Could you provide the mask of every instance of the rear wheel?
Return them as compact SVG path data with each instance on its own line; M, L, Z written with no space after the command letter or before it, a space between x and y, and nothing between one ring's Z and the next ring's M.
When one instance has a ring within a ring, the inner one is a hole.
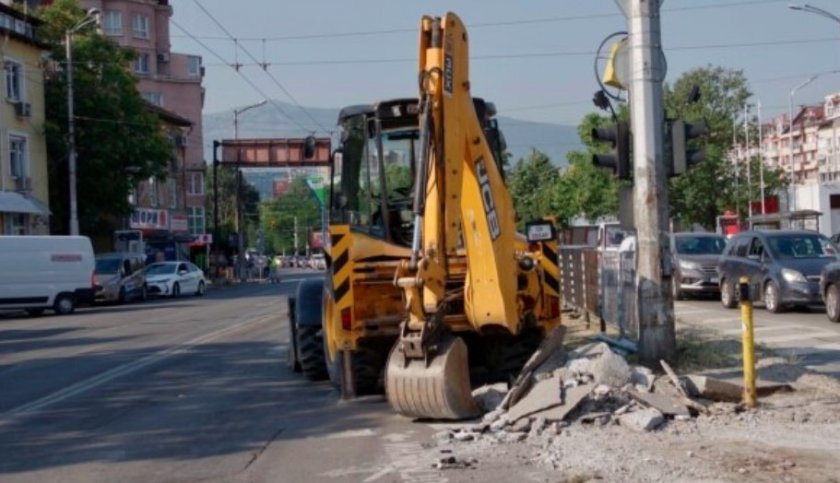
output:
M836 284L832 284L827 288L825 297L826 313L829 320L833 322L840 322L840 289Z
M57 315L68 315L73 313L75 309L75 301L72 295L68 294L59 294L56 298L53 307L53 309Z
M672 287L673 299L676 301L683 300L684 296L682 291L680 287L680 277L675 275L672 279Z
M296 341L300 358L299 361L302 372L309 379L314 381L326 379L327 373L324 355L322 332L320 327L296 327L296 334L297 336Z
M721 283L720 294L721 292L721 302L723 307L731 309L736 307L737 301L735 294L735 287L729 280L725 279Z
M766 310L772 313L780 313L783 309L781 302L779 287L772 280L766 283L764 291L764 301Z

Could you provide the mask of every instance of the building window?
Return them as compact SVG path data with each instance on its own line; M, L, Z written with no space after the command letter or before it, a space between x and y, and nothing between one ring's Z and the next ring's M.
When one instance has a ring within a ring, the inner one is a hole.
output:
M120 36L123 34L122 25L122 15L120 11L110 10L106 10L102 18L103 31L105 35L114 36Z
M201 57L192 55L187 57L187 73L189 77L201 77Z
M25 235L28 233L27 224L27 215L14 213L14 214L7 213L5 217L6 221L5 225L5 233L11 235Z
M190 233L194 235L205 233L205 212L204 207L190 207L188 211L188 225Z
M164 107L164 97L162 93L158 92L142 92L141 95L144 99L152 104L156 105L160 107Z
M139 14L135 14L133 17L133 29L134 37L138 38L147 39L149 38L149 17L145 15Z
M177 183L173 178L168 181L168 186L170 206L171 209L178 209Z
M137 57L134 62L134 69L135 73L140 74L149 74L149 54L145 53L139 53Z
M24 72L22 64L16 61L6 60L4 64L6 87L6 95L7 99L17 102L23 101L23 78Z
M200 172L192 172L189 179L188 194L193 195L204 195L204 173Z
M27 140L25 137L17 136L9 136L10 173L12 177L19 178L23 178L28 176L28 166L26 153L27 151Z
M150 177L148 181L148 198L150 207L157 207L159 202L157 181L154 177Z

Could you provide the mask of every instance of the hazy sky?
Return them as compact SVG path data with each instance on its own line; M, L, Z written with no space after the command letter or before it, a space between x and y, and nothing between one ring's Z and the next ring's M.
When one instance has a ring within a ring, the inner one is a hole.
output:
M422 14L441 15L453 10L465 21L471 36L471 77L474 94L494 100L502 114L516 118L575 125L592 107L590 100L596 88L593 71L594 52L601 40L611 33L626 29L626 21L613 0L305 0L198 0L254 56L271 64L268 70L302 106L337 107L391 97L417 95L417 26ZM789 10L786 5L797 0L666 0L662 12L663 41L669 66L668 79L672 80L686 70L711 63L744 70L756 97L761 99L766 116L787 111L789 90L813 73L840 70L840 24L815 15ZM206 66L206 112L216 112L258 101L263 97L230 67L237 56L233 41L199 7L195 0L173 0L173 21L197 37L225 62L172 26L173 50L202 55ZM288 95L239 48L240 70L270 98L289 101ZM793 103L818 102L826 92L840 91L840 75L827 74L798 92ZM840 14L840 0L809 0L811 4Z

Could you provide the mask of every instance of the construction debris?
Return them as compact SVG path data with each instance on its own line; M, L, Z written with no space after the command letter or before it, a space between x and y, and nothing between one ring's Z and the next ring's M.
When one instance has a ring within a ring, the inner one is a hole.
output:
M687 390L690 396L699 397L715 401L732 402L740 402L743 392L742 386L705 376L689 375L681 379L684 383Z
M619 417L619 425L638 431L651 431L659 427L664 421L664 416L660 411L654 408L649 408L624 414Z

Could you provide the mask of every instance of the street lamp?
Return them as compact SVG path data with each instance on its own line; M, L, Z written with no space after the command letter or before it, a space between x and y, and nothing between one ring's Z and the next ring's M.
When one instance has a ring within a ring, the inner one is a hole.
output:
M237 245L238 253L238 263L239 278L246 281L247 277L243 277L244 271L244 235L243 231L244 225L242 218L241 199L241 191L242 177L240 167L240 157L241 151L237 145L236 178L236 200L235 204L236 212ZM239 134L239 116L249 110L266 105L267 99L238 109L234 109L234 140L237 141Z
M792 141L793 137L792 128L792 100L793 96L797 90L814 81L814 80L822 74L818 74L811 77L791 90L789 98L789 116L790 154L791 184L791 203L795 203L793 180L794 174L793 160ZM789 4L788 8L792 10L815 14L831 20L840 24L840 17L825 10L808 4L801 5L793 4Z
M70 234L75 236L79 235L79 228L76 179L77 157L75 141L74 116L73 66L72 55L72 36L81 29L93 23L100 24L100 9L92 8L87 11L86 16L72 27L66 31L65 36L67 83L68 128L69 170L70 212Z
M793 141L793 97L798 90L806 86L818 78L821 74L817 74L810 77L790 90L789 97L789 144L790 178L790 205L789 210L793 211L795 207L795 171L794 164Z

